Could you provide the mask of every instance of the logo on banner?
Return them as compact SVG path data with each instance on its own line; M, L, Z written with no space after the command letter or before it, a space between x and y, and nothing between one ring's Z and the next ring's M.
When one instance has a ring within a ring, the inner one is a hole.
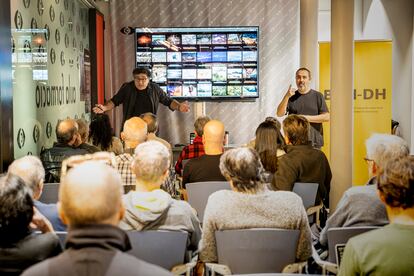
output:
M38 0L37 5L38 14L41 16L42 15L43 15L44 8L43 1L44 0Z
M33 139L36 144L39 140L40 136L40 130L38 125L35 125L33 129Z
M50 138L52 134L52 126L50 122L47 122L46 127L46 134L47 138Z
M22 30L23 23L23 19L21 14L19 10L17 10L15 14L14 21L16 29L20 30L21 28Z
M49 14L51 22L53 22L55 18L55 12L53 6L51 5L49 10Z
M18 131L17 138L17 143L20 150L24 145L25 143L25 133L23 129L21 127Z
M23 0L23 4L25 8L29 8L30 4L30 0Z

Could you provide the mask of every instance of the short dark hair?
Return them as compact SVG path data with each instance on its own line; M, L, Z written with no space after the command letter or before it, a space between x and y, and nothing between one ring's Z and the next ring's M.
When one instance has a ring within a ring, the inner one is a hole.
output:
M66 145L72 140L74 135L78 132L77 124L76 121L75 121L71 119L68 119L59 121L58 122L56 126L56 135L58 143L64 144ZM64 123L68 123L66 122L71 121L71 126L68 128L64 128L60 126Z
M378 175L378 189L383 196L387 205L393 207L405 209L414 207L414 156L406 156L404 157L399 157L386 163L385 168L381 169Z
M311 79L311 72L308 68L304 67L299 68L296 72L295 75L296 76L299 72L300 71L307 71L309 76L309 79Z
M95 114L89 126L89 138L95 146L99 146L103 151L107 151L111 146L113 133L109 117L107 114Z
M211 120L212 119L208 116L199 116L194 123L194 126L196 134L201 137L202 136L204 132L203 131L205 125L207 125L205 124Z
M228 150L224 152L220 159L220 170L223 176L229 181L231 180L234 188L238 191L243 192L252 191L256 191L262 188L263 180L263 174L264 170L259 156L255 150L251 148L245 147L241 147Z
M0 178L0 246L4 246L14 244L29 234L29 225L33 216L33 202L30 189L19 176L9 174Z
M285 135L289 140L292 145L305 145L309 143L309 137L310 125L308 121L304 116L300 115L292 114L285 118L283 122L283 128Z
M134 76L139 74L143 74L147 75L148 78L151 78L151 73L149 69L144 67L138 67L134 69L132 73Z
M147 132L150 133L155 133L158 129L158 124L156 115L150 112L148 112L141 114L139 117L144 120L147 124Z

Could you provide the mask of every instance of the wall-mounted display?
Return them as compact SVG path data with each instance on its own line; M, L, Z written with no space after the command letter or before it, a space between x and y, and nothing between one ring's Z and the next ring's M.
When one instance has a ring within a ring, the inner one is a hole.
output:
M259 37L259 27L202 27L198 28L135 28L135 36L136 66L148 67L152 73L152 81L159 84L162 89L174 98L193 100L201 100L246 99L259 97L258 81L259 63L259 49L258 45Z

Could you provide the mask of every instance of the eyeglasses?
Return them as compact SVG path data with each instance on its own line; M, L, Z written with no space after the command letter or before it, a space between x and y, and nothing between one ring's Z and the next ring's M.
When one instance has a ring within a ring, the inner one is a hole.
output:
M372 162L375 161L366 157L364 157L364 160L367 164L368 162Z
M147 81L148 79L149 78L144 78L134 77L134 80L139 81Z

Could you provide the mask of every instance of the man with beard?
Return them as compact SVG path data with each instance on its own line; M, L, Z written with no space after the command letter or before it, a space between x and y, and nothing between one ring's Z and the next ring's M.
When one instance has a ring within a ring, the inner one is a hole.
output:
M326 122L330 120L330 115L324 98L321 93L310 88L311 74L310 70L304 67L301 67L296 72L296 80L297 90L290 85L285 95L277 108L277 116L281 117L287 114L294 114L303 115L309 122L311 126L309 140L312 141L313 148L321 148L323 145L323 131L322 122Z

